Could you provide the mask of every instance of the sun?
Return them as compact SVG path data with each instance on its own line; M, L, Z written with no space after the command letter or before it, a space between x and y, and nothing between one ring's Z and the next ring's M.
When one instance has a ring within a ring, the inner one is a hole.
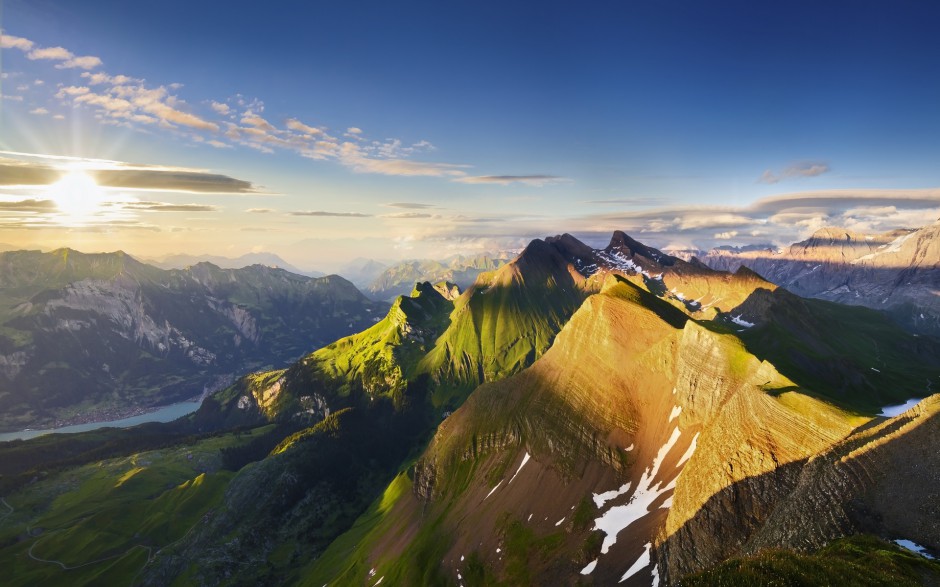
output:
M55 204L60 213L68 220L74 222L86 221L101 212L105 195L103 190L88 173L80 170L69 170L58 181L47 188L46 194Z

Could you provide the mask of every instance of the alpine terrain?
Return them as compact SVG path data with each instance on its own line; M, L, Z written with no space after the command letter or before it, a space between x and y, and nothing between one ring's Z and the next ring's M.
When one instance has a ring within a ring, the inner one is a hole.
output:
M255 372L210 395L195 414L170 424L78 435L69 444L54 436L0 445L0 471L7 513L0 523L0 560L16 569L13 585L122 583L137 585L587 585L866 584L928 585L940 582L940 528L937 524L940 416L940 340L907 332L881 311L798 296L743 266L730 273L665 254L617 231L604 248L594 249L568 234L532 241L511 263L480 274L466 290L447 282L421 282L395 300L386 316L359 332L321 346L288 366Z

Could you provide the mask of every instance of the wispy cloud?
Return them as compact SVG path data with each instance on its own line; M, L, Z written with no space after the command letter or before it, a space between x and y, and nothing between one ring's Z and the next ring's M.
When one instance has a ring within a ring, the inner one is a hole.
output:
M397 138L373 140L359 126L350 126L332 135L324 125L311 124L296 117L287 117L281 126L264 113L264 102L239 95L222 100L202 99L197 107L189 105L179 94L180 84L151 85L140 78L124 75L113 75L103 71L86 71L81 74L82 84L62 85L49 89L61 104L89 110L101 123L148 131L164 130L197 144L216 148L247 147L269 155L279 149L292 151L312 160L333 161L357 173L412 177L434 177L474 184L543 186L568 180L550 175L470 175L468 164L415 159L418 154L436 151L435 145L425 139L407 143ZM2 39L3 47L21 50L31 60L56 62L55 67L91 70L103 65L101 59L94 56L79 56L62 46L43 47L30 39L5 35ZM22 100L22 96L4 96L4 98Z
M25 39L19 39L19 46L15 47L28 52L26 57L31 60L51 60L60 62L55 67L61 69L67 69L78 68L88 70L96 68L102 64L102 60L94 56L77 56L63 47L52 47L28 49L23 49L26 45L33 46L32 42Z
M589 200L584 202L585 204L606 205L644 206L660 206L671 203L671 198L651 197L627 197L623 198L618 198L598 200Z
M384 204L384 206L389 207L407 209L425 209L433 208L438 207L432 204L423 203L402 202L393 202Z
M484 175L482 176L467 176L456 179L457 182L469 184L487 184L508 185L518 183L533 186L542 186L550 184L564 183L570 181L566 178L552 175Z
M402 159L377 159L364 156L356 149L350 148L356 146L349 143L343 143L339 159L341 163L356 172L398 176L449 177L460 177L466 174L462 169L469 166L455 164L426 162Z
M338 217L361 218L368 218L373 216L368 214L353 212L340 212L318 211L293 211L289 213L292 216L324 217Z
M403 212L399 213L395 213L383 215L382 214L382 218L397 219L426 219L440 217L437 215L420 212Z
M819 162L799 162L791 165L776 173L769 169L765 170L762 175L758 178L758 183L774 184L787 180L814 177L824 174L830 171L830 167L827 163Z
M31 50L27 55L28 58L32 60L38 60L42 59L49 60L66 60L75 56L69 51L62 47L49 47L47 48L39 48Z
M0 201L0 211L39 212L46 212L55 210L56 206L54 202L50 200L42 200L28 199L26 200L7 202Z
M142 201L138 202L132 202L119 204L125 209L132 210L167 212L215 212L219 210L217 206L198 204L176 204L163 202Z
M99 185L110 187L154 191L165 191L197 193L242 194L255 194L261 192L251 182L204 171L168 171L146 169L142 170L107 170L92 173Z
M229 114L233 111L230 106L224 103L213 101L212 100L210 105L213 110L217 113L224 116Z
M308 125L296 119L288 119L285 124L287 129L305 134L311 136L319 135L323 134L323 130Z
M24 52L32 50L35 45L32 41L24 38L4 34L0 34L0 49L17 49Z
M271 208L250 208L245 210L246 213L259 214L263 214L272 213L276 211Z
M215 194L260 194L265 192L251 182L201 169L139 164L109 160L51 156L27 153L0 152L0 186L26 186L43 187L56 183L67 170L81 169L93 177L98 185L118 189Z

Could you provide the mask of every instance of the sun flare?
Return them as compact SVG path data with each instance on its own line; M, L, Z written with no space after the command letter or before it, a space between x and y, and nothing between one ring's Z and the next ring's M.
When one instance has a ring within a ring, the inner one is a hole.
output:
M72 170L67 172L55 183L49 186L47 194L67 221L76 222L86 221L102 211L102 205L105 195L103 190L88 173L78 170Z

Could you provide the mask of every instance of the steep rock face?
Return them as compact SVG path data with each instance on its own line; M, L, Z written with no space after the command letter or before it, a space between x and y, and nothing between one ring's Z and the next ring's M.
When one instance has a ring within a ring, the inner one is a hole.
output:
M698 510L686 508L686 516L679 515L689 486L679 486L667 525L667 536L659 552L667 581L707 568L728 557L753 554L769 548L785 548L809 553L836 539L858 533L870 533L891 539L908 539L935 551L940 547L940 527L937 523L937 471L940 464L935 446L940 430L940 396L931 396L906 413L891 419L879 419L860 427L841 441L831 442L840 429L817 424L806 438L816 446L791 454L797 459L771 467L749 467L746 461L737 479L730 478L706 500L695 499ZM689 463L685 479L692 479L692 472L707 474L706 470L696 470L708 456L701 442L695 458ZM818 433L828 435L829 446L814 437ZM711 458L712 465L721 458Z
M410 297L399 296L385 317L364 331L339 340L307 355L286 369L254 373L243 377L230 388L218 392L207 400L195 418L202 427L213 428L224 422L231 426L252 418L256 421L290 421L297 418L308 419L309 407L305 407L303 398L316 398L319 415L385 396L401 398L409 384L419 379L418 363L448 324L448 318L454 304L443 297L435 287L426 282L416 285Z
M762 251L735 252L712 250L702 260L715 269L731 270L744 264L772 282L804 297L814 297L851 305L860 305L888 312L898 323L912 331L940 335L940 298L935 293L940 290L940 221L916 230L903 230L880 234L860 234L836 228L818 230L810 239L791 245L787 250L772 255Z
M780 547L804 551L815 549L834 539L857 532L874 533L887 538L911 540L936 552L940 551L940 457L935 445L940 435L940 395L933 395L895 418L878 420L858 430L832 448L813 457L801 470L795 486L742 551L748 554L765 548Z
M18 251L0 254L0 413L0 428L45 425L71 418L113 415L125 410L188 399L216 386L220 377L225 378L267 365L280 365L354 330L372 324L372 311L381 311L385 306L370 302L349 283L335 276L314 279L259 265L240 269L221 269L206 262L183 270L164 271L139 262L122 253L88 255L66 249L52 252Z
M684 408L679 420L686 426L700 426L702 430L695 453L686 465L662 534L666 538L657 551L664 577L667 581L710 566L739 552L746 537L764 521L785 491L795 485L799 463L848 435L863 419L854 418L830 405L792 391L792 382L777 374L773 366L750 355L739 342L730 337L717 335L691 323L686 327L679 356L677 390L678 404Z

